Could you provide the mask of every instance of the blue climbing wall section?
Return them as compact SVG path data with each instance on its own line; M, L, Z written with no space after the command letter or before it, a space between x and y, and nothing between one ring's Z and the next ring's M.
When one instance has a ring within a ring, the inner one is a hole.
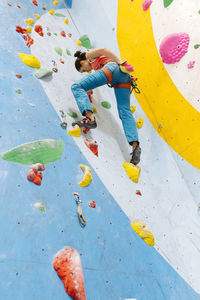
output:
M52 266L53 258L57 251L68 245L77 249L80 254L83 268L86 293L88 300L111 300L131 298L150 300L175 299L200 299L192 289L156 251L153 247L147 246L144 241L139 238L131 228L129 220L109 193L92 169L93 179L91 184L85 188L79 187L77 183L82 175L79 164L88 164L81 152L72 139L60 126L60 119L51 105L45 92L37 79L33 76L31 68L23 64L18 56L18 52L31 53L24 41L14 29L17 24L25 27L24 19L31 17L34 13L43 14L42 6L35 7L31 1L20 2L21 8L17 7L17 1L11 1L12 7L8 6L6 1L1 1L0 6L1 17L0 38L0 51L1 55L0 82L1 107L0 116L0 152L6 151L18 145L37 140L50 138L62 140L64 144L64 152L60 160L47 165L41 187L27 181L26 177L29 167L2 160L0 166L0 217L1 221L0 236L1 243L0 256L0 289L1 299L32 300L59 300L70 299L65 292L62 284ZM77 217L77 208L73 195L74 191L79 192L82 202L82 206L87 225L84 229L80 227ZM40 202L45 206L46 212L42 213L34 207L35 202ZM88 203L93 200L97 201L96 209L89 208ZM52 8L51 1L46 1L47 10ZM23 74L20 80L16 78L15 73ZM21 89L23 94L17 94L16 89ZM67 1L68 6L72 1ZM64 8L64 4L59 6Z

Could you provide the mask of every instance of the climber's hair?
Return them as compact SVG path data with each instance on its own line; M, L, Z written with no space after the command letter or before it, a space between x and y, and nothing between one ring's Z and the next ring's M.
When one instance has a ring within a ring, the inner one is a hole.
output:
M81 64L80 62L83 60L86 60L86 52L76 51L74 55L74 57L78 57L77 58L75 61L75 66L78 72L79 70L80 72Z

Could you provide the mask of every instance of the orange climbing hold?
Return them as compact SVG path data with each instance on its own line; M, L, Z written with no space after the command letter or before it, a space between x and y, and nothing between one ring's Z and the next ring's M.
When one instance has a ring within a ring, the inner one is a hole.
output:
M79 254L76 249L73 248L69 246L66 246L56 254L54 259L53 266L58 275L61 279L64 285L66 293L73 299L76 300L87 300L86 297L84 285L84 280L81 262Z
M87 147L98 157L98 144L95 140L89 139L85 139L84 141Z
M36 0L32 0L32 3L36 6L38 6L38 4Z
M40 36L44 36L43 29L41 25L35 25L34 29L36 33L37 32Z
M66 37L66 35L65 31L62 31L60 32L61 36Z
M22 33L23 34L27 32L27 29L26 28L22 28L20 25L16 25L16 30L18 33Z

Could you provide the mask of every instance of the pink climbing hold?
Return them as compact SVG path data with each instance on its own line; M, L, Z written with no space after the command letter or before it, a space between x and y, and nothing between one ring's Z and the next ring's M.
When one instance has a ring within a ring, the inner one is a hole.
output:
M90 206L88 207L96 208L96 202L95 201L91 201L88 205Z
M84 141L87 147L98 157L98 143L95 141L91 139L85 139Z
M150 6L152 4L152 0L145 0L142 4L143 10L146 11Z
M186 33L178 33L176 34L172 34L165 37L160 46L160 49L159 49L161 57L163 62L167 64L172 64L180 61L183 56L187 53L190 40L190 38L188 34Z
M190 61L187 66L189 68L187 69L191 69L194 68L195 62L196 61Z

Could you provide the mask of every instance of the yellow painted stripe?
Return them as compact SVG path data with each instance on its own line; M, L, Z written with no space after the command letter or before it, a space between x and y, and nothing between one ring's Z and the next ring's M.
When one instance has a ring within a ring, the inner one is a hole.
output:
M200 169L200 114L181 94L171 79L162 62L157 49L152 28L150 10L143 12L142 5L143 0L134 0L133 2L129 0L118 0L117 36L118 40L119 48L122 60L126 60L135 67L135 74L138 78L138 84L142 94L136 95L137 99L145 113L154 127L160 135L175 151L196 168ZM158 125L161 124L162 128Z

